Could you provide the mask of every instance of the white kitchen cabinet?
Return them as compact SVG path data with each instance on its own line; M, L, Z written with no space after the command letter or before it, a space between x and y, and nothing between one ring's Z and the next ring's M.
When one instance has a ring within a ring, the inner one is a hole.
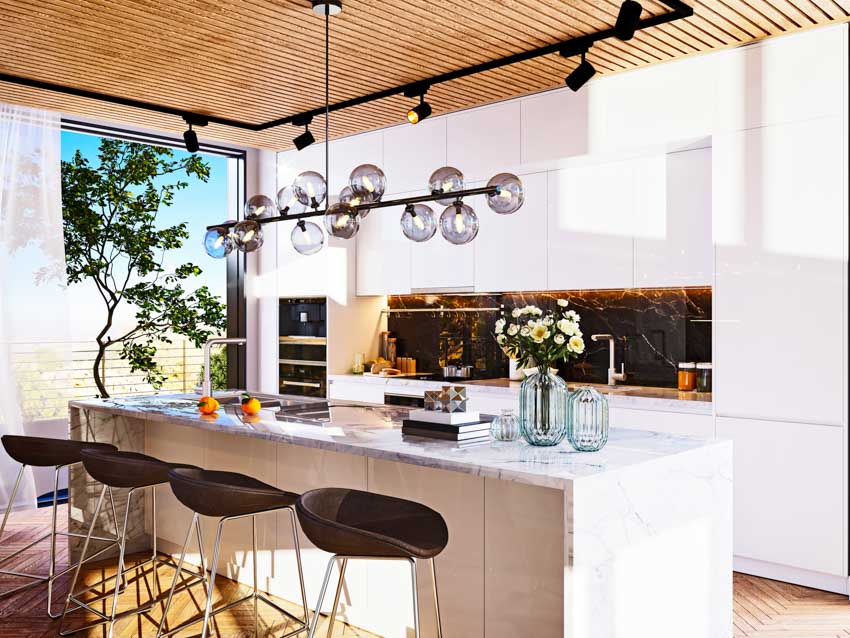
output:
M837 117L780 125L716 137L713 149L714 213L717 271L714 294L715 346L714 396L718 416L839 425L844 425L846 338L844 324L846 309L846 210L847 166L844 154L845 123Z
M277 297L295 297L326 296L328 292L328 284L333 253L327 244L318 253L308 256L302 255L293 248L290 237L296 225L296 221L285 221L277 224L278 239L277 270L276 274L277 286ZM263 286L268 279L252 282L253 286ZM311 220L316 223L324 230L321 217ZM259 290L257 294L267 294Z
M361 164L373 164L383 169L384 164L383 145L383 131L374 132L351 136L332 141L330 147L330 170L328 182L329 192L331 198L338 196L339 192L348 184L351 171ZM388 184L388 189L393 187ZM324 159L321 166L324 167ZM320 172L324 174L324 168Z
M710 414L676 413L678 412L646 410L616 407L609 407L609 422L612 427L667 433L676 435L693 436L706 439L714 438L715 434L714 417Z
M461 112L447 116L447 164L455 167L463 172L467 183L479 181L487 181L496 174L503 172L516 172L521 160L521 124L521 112L520 101L516 100Z
M413 243L403 235L399 221L405 207L382 208L371 212L361 223L361 227L356 239L357 244L356 277L356 295L410 294L411 289L411 247ZM390 195L386 199L394 199L411 195L410 194Z
M842 428L810 424L717 418L717 435L734 441L734 554L738 556L833 575L846 576L847 566L844 549L847 520L846 480L843 468L846 448Z
M635 237L635 287L650 287L710 286L713 282L714 260L714 248L712 240L712 192L711 171L712 155L710 147L664 154L657 154L637 161L635 167L636 206Z
M569 157L589 154L589 142L594 122L589 116L590 90L575 92L565 88L535 95L521 101L522 113L522 137L521 158L524 166L532 165L536 168L553 168L557 166L557 161Z
M633 228L635 219L635 170L632 162L623 161L604 164L576 166L548 173L548 287L553 290L565 290L603 288L627 288L633 286L634 274Z
M384 170L387 176L388 188L397 193L412 191L419 195L428 193L428 179L434 171L446 165L446 137L447 121L445 117L426 120L414 126L406 124L384 130Z
M355 380L350 382L336 379L332 379L329 384L328 395L329 399L340 401L355 401L382 404L384 403L384 393L388 386L381 384L366 383Z
M478 236L474 241L475 269L475 292L492 292L546 290L547 286L547 172L533 174L520 176L525 190L525 202L519 210L509 215L501 215L493 212L487 204L484 196L471 198L470 203L477 212L481 224Z
M453 292L471 292L474 288L475 254L475 245L478 239L464 245L453 245L442 236L438 226L436 233L430 240L421 243L411 242L411 289L414 293L418 291ZM429 204L434 211L438 224L445 207L436 202ZM477 211L480 206L473 205Z

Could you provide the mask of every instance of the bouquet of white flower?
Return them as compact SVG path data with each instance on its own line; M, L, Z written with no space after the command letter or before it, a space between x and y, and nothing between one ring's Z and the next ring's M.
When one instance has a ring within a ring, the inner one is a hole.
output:
M557 299L558 313L545 313L539 308L530 305L512 310L509 317L504 315L496 321L494 332L497 342L508 356L517 360L520 366L536 365L547 371L556 361L572 359L583 353L585 346L579 324L580 316L573 310L567 310L569 303L566 299Z

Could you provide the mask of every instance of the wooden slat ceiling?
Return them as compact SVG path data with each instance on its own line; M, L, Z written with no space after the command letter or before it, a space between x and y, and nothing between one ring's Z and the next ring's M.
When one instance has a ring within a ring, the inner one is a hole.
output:
M0 71L6 73L253 123L265 122L324 104L324 20L312 13L306 0L0 0ZM613 26L620 2L615 0L344 0L344 12L331 20L331 102L342 100L552 43ZM630 42L611 40L595 45L588 57L601 74L613 73L850 18L850 0L698 0L694 17L642 31ZM437 114L559 86L577 61L552 55L433 87L427 97ZM177 133L186 129L180 118L0 82L0 100ZM398 96L331 114L331 138L400 123L413 100ZM301 129L285 126L257 133L212 124L201 132L203 138L278 150L291 147L291 140ZM645 17L667 12L656 0L642 0ZM311 128L319 141L323 136L324 118L317 118Z

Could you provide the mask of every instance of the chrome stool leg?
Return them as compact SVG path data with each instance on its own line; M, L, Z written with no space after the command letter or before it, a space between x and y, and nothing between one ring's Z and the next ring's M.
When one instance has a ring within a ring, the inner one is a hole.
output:
M411 569L412 581L413 602L414 620L415 638L420 638L420 619L418 593L418 582L416 568L416 560L410 557L409 561Z
M442 634L441 615L439 601L437 581L436 573L435 558L431 558L430 560L432 583L437 624L437 637L442 638Z
M336 617L338 610L339 602L344 584L344 578L348 560L344 558L339 563L339 578L329 621L326 637L331 638Z

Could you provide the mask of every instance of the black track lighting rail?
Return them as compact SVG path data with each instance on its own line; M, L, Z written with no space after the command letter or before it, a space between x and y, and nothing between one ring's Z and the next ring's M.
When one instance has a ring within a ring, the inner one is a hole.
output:
M456 200L477 195L495 195L499 190L497 186L486 186L477 188L445 193L440 193L409 197L393 200L383 200L375 203L354 205L350 208L358 212L390 207L434 201L450 197ZM298 220L325 216L327 209L290 215L285 213L275 216L261 218L254 220L261 224L266 224L292 220ZM235 220L207 226L207 230L222 228L231 228L237 224Z
M386 89L262 123L252 123L206 114L202 114L140 100L125 98L103 93L4 73L0 73L0 81L13 84L75 96L179 117L194 123L204 120L208 122L228 127L257 132L288 124L303 126L314 117L398 95L417 96L432 86L552 54L578 55L599 41L616 37L616 28L609 28L598 32L568 39L560 42L449 72L425 79ZM672 10L667 13L639 20L636 27L637 31L693 16L693 8L680 0L658 0Z

